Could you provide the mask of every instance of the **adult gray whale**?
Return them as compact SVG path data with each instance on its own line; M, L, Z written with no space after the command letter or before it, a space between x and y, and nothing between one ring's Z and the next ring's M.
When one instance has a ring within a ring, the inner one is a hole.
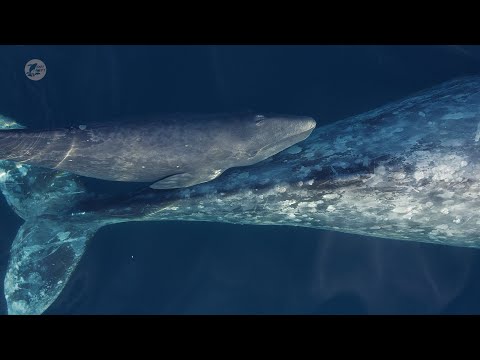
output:
M21 165L6 161L0 164L0 188L13 208L25 221L14 240L4 285L9 314L38 314L43 312L58 296L85 250L87 242L101 226L130 221L153 221L174 220L223 222L242 224L303 226L392 239L407 240L468 247L480 247L480 214L476 211L480 206L480 76L475 76L451 81L369 112L317 128L308 139L262 162L249 167L232 169L216 180L189 188L163 191L148 189L130 197L114 198L87 193L78 178L70 174Z
M197 115L177 114L160 117L153 117L135 121L105 124L91 126L81 125L74 128L45 131L13 130L0 132L0 159L6 159L37 166L68 171L76 174L105 180L137 182L154 182L151 187L157 189L164 189L186 187L212 180L231 167L251 165L267 158L308 137L315 126L315 121L308 117L276 115L269 116L252 114L234 115L219 114L211 115Z

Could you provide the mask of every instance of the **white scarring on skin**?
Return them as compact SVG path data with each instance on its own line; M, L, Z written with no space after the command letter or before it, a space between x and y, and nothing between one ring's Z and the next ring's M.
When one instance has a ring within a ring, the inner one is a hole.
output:
M475 142L478 142L480 139L480 120L477 126L477 129L475 137Z

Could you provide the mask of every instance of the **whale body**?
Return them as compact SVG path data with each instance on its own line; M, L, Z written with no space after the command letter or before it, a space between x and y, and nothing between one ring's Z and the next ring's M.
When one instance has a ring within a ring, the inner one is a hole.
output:
M80 175L111 181L150 182L152 188L161 189L186 187L212 180L229 168L254 164L306 138L315 127L315 121L310 117L276 115L243 114L239 115L223 114L202 115L175 114L131 120L122 120L116 123L85 125L63 129L45 131L21 129L0 132L0 159L7 159L26 164L67 171Z
M262 162L247 167L231 169L215 180L184 189L160 190L147 189L130 196L113 197L103 194L93 194L86 191L79 178L69 173L52 171L5 161L0 164L0 188L13 208L25 221L13 244L4 286L9 314L41 314L58 296L85 250L87 242L101 226L130 221L154 221L175 220L225 222L236 224L301 226L393 239L425 242L455 246L480 247L480 214L476 211L480 205L480 75L453 80L368 112L317 128L308 138Z

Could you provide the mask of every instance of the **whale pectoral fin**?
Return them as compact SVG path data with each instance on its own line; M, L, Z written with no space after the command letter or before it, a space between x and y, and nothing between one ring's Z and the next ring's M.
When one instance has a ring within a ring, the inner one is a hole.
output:
M176 174L168 176L150 185L150 188L155 189L170 189L186 187L194 185L204 181L199 181L195 176L189 173L179 173L181 174Z
M207 182L215 179L222 174L224 170L218 170L208 171L201 174L181 173L168 176L150 185L150 188L155 189L171 189L187 187Z

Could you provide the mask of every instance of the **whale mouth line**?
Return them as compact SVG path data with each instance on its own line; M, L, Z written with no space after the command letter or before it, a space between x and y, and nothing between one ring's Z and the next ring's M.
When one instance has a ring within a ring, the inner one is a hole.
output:
M267 145L258 150L257 154L273 149L277 150L283 148L281 151L283 151L301 142L308 138L312 131L314 130L315 126L314 126L309 129L293 134L282 139L281 141L270 144ZM272 154L272 156L274 155L276 154Z
M292 146L301 141L307 138L313 130L313 128L311 128L311 129L300 132L293 135L291 135L283 139L281 142L282 143L289 141L293 141L297 140ZM303 138L302 140L298 140L296 139L301 139L299 138Z

